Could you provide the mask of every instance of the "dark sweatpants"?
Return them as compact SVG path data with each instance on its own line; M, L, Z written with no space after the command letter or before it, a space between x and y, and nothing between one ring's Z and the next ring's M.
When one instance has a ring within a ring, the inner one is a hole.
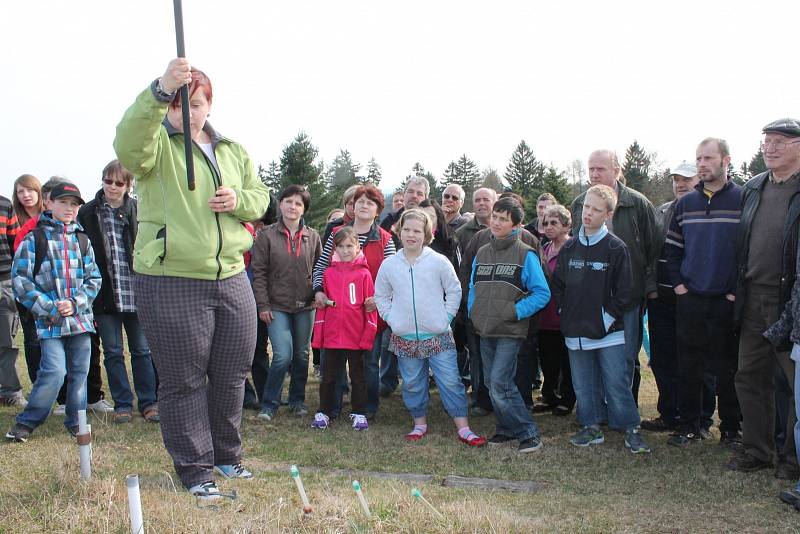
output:
M256 308L252 290L245 274L218 281L170 277L135 275L135 286L138 311L160 380L158 392L162 437L181 481L187 488L211 480L213 465L238 463L241 458L241 442L240 429L245 378L251 366L256 338L255 322Z
M319 391L320 397L320 404L319 411L331 418L336 408L337 381L344 372L346 363L349 370L351 389L351 413L365 415L367 401L365 363L365 351L334 349L325 348L322 358L324 361L321 365L322 373Z
M703 402L703 383L705 370L711 371L716 378L720 431L737 431L740 427L740 413L734 382L737 365L737 348L738 344L733 321L733 303L722 296L704 296L688 293L677 297L677 334L679 383L678 390L679 410L682 424L687 430L696 431L700 428Z

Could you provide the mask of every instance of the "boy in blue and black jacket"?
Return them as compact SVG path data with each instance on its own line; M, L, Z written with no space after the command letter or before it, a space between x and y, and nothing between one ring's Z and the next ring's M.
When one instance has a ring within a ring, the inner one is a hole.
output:
M524 212L518 201L510 197L500 199L494 204L490 221L491 240L479 249L473 261L467 305L469 316L480 339L480 352L487 385L496 417L496 434L487 441L492 446L515 440L519 441L518 452L527 453L539 450L542 444L538 428L526 407L515 383L516 367L519 351L528 334L529 318L547 305L550 299L550 292L543 273L540 260L533 248L523 243L519 237Z
M51 193L52 210L42 213L36 228L25 238L15 254L11 272L15 296L34 316L42 353L40 367L25 410L16 417L16 423L6 435L7 439L24 443L36 427L42 424L48 416L66 375L67 379L66 428L74 435L77 431L77 411L86 409L86 385L90 356L90 333L94 332L92 305L101 285L101 274L95 263L93 249L76 235L82 228L75 222L79 206L84 203L76 186L68 182L56 186ZM40 242L47 246L37 246L37 233Z

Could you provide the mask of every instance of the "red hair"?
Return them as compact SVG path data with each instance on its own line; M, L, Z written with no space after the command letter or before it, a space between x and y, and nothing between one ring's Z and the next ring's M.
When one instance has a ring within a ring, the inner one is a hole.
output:
M192 80L188 86L188 90L189 98L191 98L198 89L202 90L210 104L213 97L213 92L211 82L205 73L195 68L191 68ZM176 109L181 106L181 93L179 89L170 105L171 109Z
M379 215L382 211L385 205L383 193L378 188L371 184L366 184L358 187L353 197L354 204L361 196L365 196L370 200L377 204L377 214Z

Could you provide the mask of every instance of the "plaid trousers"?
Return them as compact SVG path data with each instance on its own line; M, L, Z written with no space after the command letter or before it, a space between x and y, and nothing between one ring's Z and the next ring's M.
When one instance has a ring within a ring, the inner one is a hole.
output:
M159 378L158 398L163 441L182 482L187 488L211 480L213 465L238 463L241 458L241 438L240 431L245 380L252 362L256 339L256 307L252 290L246 275L242 273L224 280L203 280L175 277L135 275L135 291L138 314L150 347Z

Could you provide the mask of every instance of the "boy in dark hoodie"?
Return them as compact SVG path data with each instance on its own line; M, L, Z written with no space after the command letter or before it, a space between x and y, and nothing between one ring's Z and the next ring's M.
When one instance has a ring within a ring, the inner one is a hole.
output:
M572 444L583 447L603 443L604 436L599 424L607 418L610 427L625 431L624 446L633 453L650 453L650 448L639 433L640 419L631 389L630 375L626 372L624 314L631 298L631 267L626 244L607 230L606 223L613 215L616 204L616 195L610 187L596 184L588 190L584 200L579 232L562 247L551 283L553 293L560 311L561 328L570 356L571 375L577 400L577 416L581 429L569 440Z
M27 236L15 254L11 272L15 296L34 316L42 353L40 367L25 409L16 418L16 423L5 436L9 441L26 442L33 430L47 419L66 375L68 381L65 426L74 435L77 431L77 411L86 409L86 382L90 358L90 333L94 332L92 302L100 289L102 278L95 262L92 248L83 246L76 233L81 230L80 225L75 222L79 206L84 203L76 186L69 183L60 183L51 192L52 209L41 215L36 229ZM43 234L46 241L46 257L37 259L36 233Z

